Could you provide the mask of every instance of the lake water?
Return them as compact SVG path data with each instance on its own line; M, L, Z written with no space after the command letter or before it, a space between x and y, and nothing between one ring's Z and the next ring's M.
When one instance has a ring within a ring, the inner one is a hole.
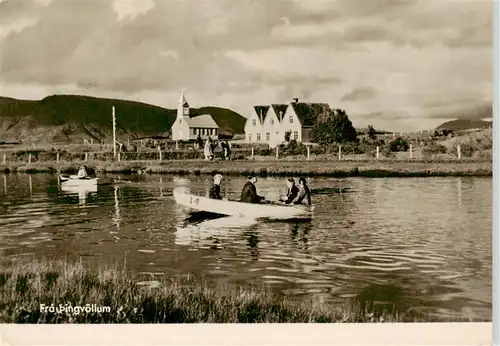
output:
M399 300L407 308L425 312L442 319L453 321L458 319L491 320L492 271L492 178L459 178L309 179L310 188L347 187L348 191L341 194L335 192L312 195L316 208L312 220L296 222L261 221L236 224L225 220L193 221L184 210L175 204L172 194L174 186L190 187L191 192L206 194L210 185L210 177L138 176L120 176L130 182L118 186L99 186L97 192L59 192L56 176L43 174L33 175L0 175L0 255L3 262L22 258L65 258L69 260L82 260L90 265L126 263L140 281L157 279L159 275L193 274L217 283L263 285L286 295L318 301L346 301L366 294L376 300ZM257 184L258 192L271 199L285 191L283 179L261 178ZM245 179L225 177L223 190L230 197L238 196Z

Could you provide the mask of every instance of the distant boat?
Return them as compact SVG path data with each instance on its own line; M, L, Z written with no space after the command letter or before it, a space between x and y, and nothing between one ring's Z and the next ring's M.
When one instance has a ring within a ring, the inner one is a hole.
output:
M61 186L72 186L76 187L83 186L88 186L97 185L98 177L91 178L89 177L82 178L75 175L66 176L60 175L60 180Z
M191 209L213 213L222 215L243 217L256 219L260 218L279 219L290 219L310 217L314 209L314 206L296 205L287 205L275 203L255 203L257 204L228 200L218 200L186 193L184 189L180 188L175 188L173 192L174 198L177 204Z

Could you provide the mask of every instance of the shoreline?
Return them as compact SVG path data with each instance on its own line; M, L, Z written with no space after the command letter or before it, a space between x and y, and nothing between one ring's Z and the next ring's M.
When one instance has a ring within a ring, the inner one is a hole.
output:
M86 267L81 262L73 263L63 260L34 260L27 263L16 263L0 269L0 323L7 323L349 323L372 322L439 322L440 318L408 309L403 302L389 302L385 304L377 304L377 297L360 294L350 302L322 302L312 298L306 301L271 292L269 287L248 284L242 285L221 284L191 275L161 276L151 281L137 281L129 271L121 265L99 267L93 270ZM69 310L57 311L62 306L88 306L87 310L76 314ZM51 310L45 309L52 306Z
M272 176L340 177L435 177L454 176L493 177L492 161L459 161L431 160L427 161L415 160L386 160L320 161L264 160L242 161L213 161L209 162L200 160L173 160L160 162L148 161L129 161L115 162L99 161L77 162L45 162L39 163L13 162L5 164L0 164L0 173L54 173L58 171L70 174L76 172L79 166L83 164L87 166L89 173L111 173L132 174L137 173L183 175L198 175L219 173L230 176L241 176L256 175L261 177Z

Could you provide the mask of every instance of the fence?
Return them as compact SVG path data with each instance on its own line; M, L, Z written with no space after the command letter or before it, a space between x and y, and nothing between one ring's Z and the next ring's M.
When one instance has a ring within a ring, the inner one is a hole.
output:
M263 147L235 148L231 149L230 160L267 160L271 159L278 160L286 159L301 160L377 160L406 160L433 159L460 160L466 157L472 157L468 148L465 156L460 144L455 149L445 153L441 152L433 154L424 154L422 149L410 143L408 151L387 152L379 146L372 148L366 152L362 153L353 152L349 147L344 148L341 144L327 152L318 147L302 145L291 152L285 147L277 147L273 149ZM59 150L39 150L33 149L18 151L6 151L0 152L1 163L5 165L11 162L24 162L28 164L46 162L77 162L100 161L154 161L191 160L204 160L203 150L195 149L163 150L159 146L156 150L130 151L118 151L115 158L112 150L83 151ZM221 152L214 152L215 160L222 159Z

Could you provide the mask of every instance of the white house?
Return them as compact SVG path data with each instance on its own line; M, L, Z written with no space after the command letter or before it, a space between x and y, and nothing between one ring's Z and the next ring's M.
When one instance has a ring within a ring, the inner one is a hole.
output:
M178 102L176 119L171 128L172 140L178 141L178 140L182 141L195 140L200 136L203 140L209 137L213 139L218 139L219 133L219 127L210 114L204 114L192 116L190 112L190 108L183 91Z
M290 104L277 104L254 106L254 111L247 120L245 126L245 137L247 142L259 142L273 144L278 144L284 141L286 132L290 132L290 139L294 139L299 142L307 142L311 141L311 132L318 115L331 109L327 103L311 103L299 102L296 97Z

